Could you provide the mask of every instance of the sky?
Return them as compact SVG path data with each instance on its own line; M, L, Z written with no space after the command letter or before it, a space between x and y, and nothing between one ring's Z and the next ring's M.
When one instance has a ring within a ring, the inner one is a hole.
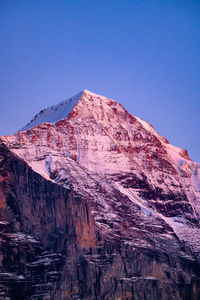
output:
M174 145L187 149L191 158L200 163L200 0L194 0L84 0L0 0L0 136L15 133L27 123L42 109L66 99L84 89L109 97L118 101L133 115L138 116L151 123L159 133L163 135Z

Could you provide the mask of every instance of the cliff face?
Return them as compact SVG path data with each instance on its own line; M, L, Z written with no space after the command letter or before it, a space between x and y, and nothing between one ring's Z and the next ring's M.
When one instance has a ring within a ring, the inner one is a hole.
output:
M158 225L142 220L136 207L129 207L128 199L119 195L117 191L113 194L107 194L106 198L112 196L112 201L120 201L121 206L118 210L119 215L123 214L123 222L118 226L105 220L104 224L110 228L116 226L113 231L100 230L95 224L91 209L102 210L90 197L85 197L49 181L33 171L27 164L18 158L7 149L2 143L0 148L1 204L0 212L1 216L1 299L199 299L199 274L198 264L190 251L181 244L170 228L161 223ZM133 225L134 229L131 237L129 231Z
M0 299L134 299L143 300L200 299L199 238L199 165L189 159L186 152L169 144L167 140L158 134L151 125L140 119L132 116L116 101L86 91L71 98L70 111L67 107L68 101L43 111L38 115L20 132L13 136L1 137L0 150L0 240L1 244L0 255ZM41 123L49 118L55 123ZM55 120L55 115L63 120Z

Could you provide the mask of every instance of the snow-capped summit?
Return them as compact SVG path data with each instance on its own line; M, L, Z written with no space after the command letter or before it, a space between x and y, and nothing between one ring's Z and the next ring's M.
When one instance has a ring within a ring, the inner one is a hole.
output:
M100 96L101 98L105 98L105 97L95 94L92 92L88 90L83 90L77 94L55 105L54 105L42 110L36 115L34 117L28 124L23 127L20 131L25 131L31 128L39 125L43 123L51 123L53 124L63 119L66 119L75 106L81 99L84 96Z
M69 114L72 110L76 104L81 98L81 97L84 92L85 91L81 91L81 92L61 102L56 105L54 105L40 111L27 125L23 127L20 131L25 131L42 123L55 123L60 120L68 117Z

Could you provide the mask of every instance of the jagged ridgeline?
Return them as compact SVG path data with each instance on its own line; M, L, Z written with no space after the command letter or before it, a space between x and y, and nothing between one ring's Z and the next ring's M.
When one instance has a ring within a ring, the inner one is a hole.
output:
M79 299L86 300L196 300L200 299L200 270L199 266L200 238L200 166L189 158L186 150L173 146L148 123L141 119L130 114L116 101L85 90L80 93L56 105L43 110L33 118L30 122L14 135L0 136L0 299L63 300Z

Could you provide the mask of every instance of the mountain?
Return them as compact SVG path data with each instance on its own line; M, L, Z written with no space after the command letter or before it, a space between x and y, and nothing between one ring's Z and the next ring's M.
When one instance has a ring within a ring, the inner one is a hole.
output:
M141 119L130 114L116 101L86 90L58 104L43 110L14 135L0 137L0 224L1 230L0 299L109 299L159 300L200 299L200 243L200 165L189 158L186 150L173 146L148 123Z

